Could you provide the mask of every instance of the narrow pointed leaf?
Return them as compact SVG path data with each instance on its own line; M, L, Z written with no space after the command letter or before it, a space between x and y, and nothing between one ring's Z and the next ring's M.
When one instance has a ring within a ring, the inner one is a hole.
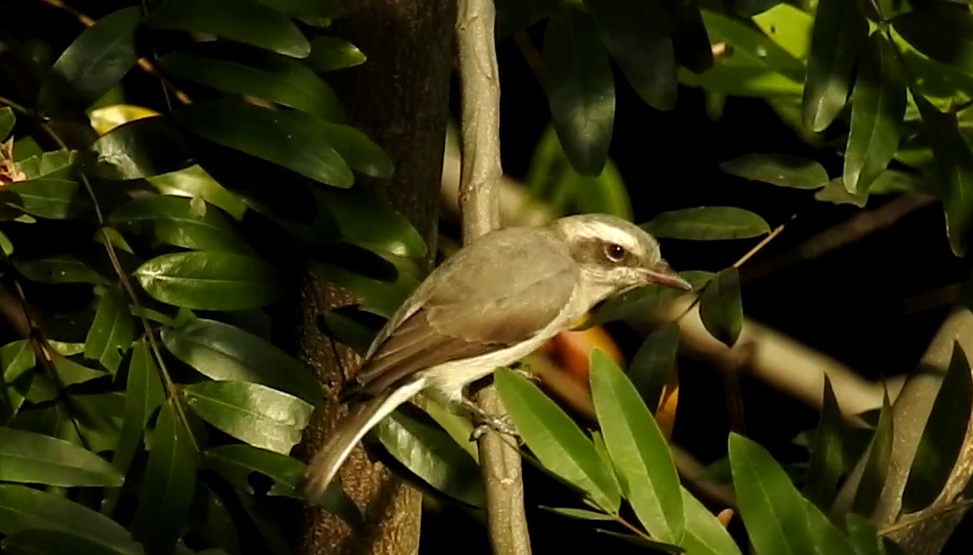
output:
M314 407L296 397L259 384L243 382L223 381L219 382L204 382L184 387L182 393L188 405L202 418L220 430L253 446L284 454L289 453L292 447L300 442L303 429L307 424Z
M123 478L106 460L83 448L60 439L32 432L0 427L0 481L41 484L66 487L83 487L87 486L114 487L122 486Z
M679 481L671 454L665 437L633 385L621 370L601 350L594 350L590 358L590 384L597 417L612 463L621 481L624 493L640 521L654 538L667 543L678 543L682 541L685 523Z
M676 105L677 87L675 55L671 37L671 21L664 8L656 0L641 2L631 2L627 0L584 0L584 4L592 18L601 30L602 40L630 84L646 103L659 110L670 110Z
M16 118L11 107L2 107L0 110L0 141L6 140L13 129L16 122Z
M681 488L683 503L685 510L685 535L680 545L686 548L687 553L694 555L741 555L740 548L729 533L725 525L718 520L710 511L685 488Z
M112 465L121 472L126 473L141 444L142 435L151 415L165 400L165 391L149 346L145 340L141 340L134 346L129 364L125 395L123 424L117 447L113 454Z
M310 52L310 44L295 24L284 14L253 0L209 0L202 2L191 0L167 0L149 14L148 25L158 29L174 29L214 34L223 38L253 45L285 55L298 58L306 57Z
M208 174L198 165L194 165L182 170L145 178L163 194L192 198L199 197L223 210L237 221L242 220L244 213L247 209L247 205L227 190Z
M852 506L852 510L858 514L868 516L874 511L884 486L888 474L894 436L893 427L892 409L886 392L883 401L883 405L867 455L865 464Z
M366 56L355 45L340 38L318 35L311 39L311 53L303 62L313 70L323 72L338 70L356 66L365 62Z
M46 258L22 259L14 259L13 264L17 271L29 280L41 283L59 284L64 283L89 283L106 285L109 283L107 278L71 255L59 255Z
M751 18L754 23L770 38L798 60L806 59L810 48L811 34L814 18L813 14L791 4L779 3L769 9Z
M270 52L255 50L247 53L245 62L178 51L167 54L159 60L159 65L169 74L184 80L208 86L226 93L254 96L305 112L336 123L344 123L346 119L344 110L332 88L299 60Z
M926 508L937 499L954 468L967 432L973 401L973 380L967 356L960 344L956 341L948 368L943 378L918 447L903 494L902 506L905 512L912 513Z
M665 304L690 293L685 291L653 284L632 291L606 301L594 311L586 325L592 326L614 321L638 314L649 314ZM684 271L679 274L692 285L697 292L714 277L714 273L702 271Z
M77 182L64 179L47 177L5 184L0 193L0 201L17 208L28 214L45 219L68 219L76 217L86 210L90 204L88 198Z
M165 243L189 249L227 252L245 254L252 254L253 250L236 232L230 219L216 207L209 207L202 216L193 210L191 198L166 195L154 195L133 200L114 211L109 218L110 223L142 224L146 223L150 225L157 239Z
M196 310L243 310L257 308L275 301L281 294L280 278L275 268L260 258L227 253L195 251L162 255L144 263L135 271L135 275L146 292L155 299L165 303Z
M893 46L881 32L874 32L866 45L852 96L851 124L844 164L844 185L849 192L865 192L873 181L884 171L898 149L907 101L905 84Z
M922 9L915 9L892 18L892 25L897 33L918 51L933 59L955 66L967 72L973 70L973 15L967 6L963 6L958 3L938 2L923 2Z
M590 510L570 507L551 507L541 506L540 508L569 518L592 521L615 521L613 516L603 513Z
M881 544L881 540L878 534L878 530L872 522L854 513L849 513L845 515L849 539L854 548L857 555L885 555L885 550Z
M729 456L733 477L733 484L737 497L738 507L754 549L764 555L789 555L806 552L808 546L814 546L817 552L833 555L855 555L848 541L820 510L802 497L785 472L763 447L735 433L731 433L729 440Z
M81 537L88 542L94 543L111 550L120 555L143 555L143 549L122 526L105 516L56 494L13 484L0 484L0 533L9 536L28 530L56 531Z
M843 0L819 0L816 11L808 59L803 100L803 121L812 131L819 132L827 128L844 107L853 81L853 73L868 33L868 23L858 1Z
M92 144L91 149L97 156L98 165L96 169L101 176L111 179L129 180L140 179L186 169L194 163L194 154L178 128L174 126L170 118L163 116L154 116L136 119L115 127Z
M339 187L350 187L354 180L351 168L337 151L328 134L328 123L305 114L267 108L231 99L223 99L196 103L173 112L177 121L196 135L208 140L282 166L316 181Z
M173 406L176 399L172 398L162 405L153 435L152 447L147 460L141 494L130 528L134 537L154 552L161 551L174 543L179 536L193 500L196 484L196 453L188 431Z
M240 531L224 499L204 483L200 483L190 510L189 523L192 532L203 540L208 545L219 548L205 550L206 555L242 555L241 538Z
M581 9L568 6L562 14L552 17L546 29L543 49L544 65L549 77L547 92L555 129L569 161L579 174L592 176L600 174L608 157L614 121L615 103L614 83L608 55L590 19Z
M628 375L644 402L653 412L658 405L664 388L675 368L679 339L678 326L671 322L665 322L649 335L642 344L633 358L628 371Z
M123 354L131 347L135 337L134 321L129 310L128 300L120 289L112 288L106 290L100 297L97 310L85 341L84 354L86 359L98 361L114 375L121 363Z
M422 237L408 219L382 199L372 192L359 188L343 189L329 188L320 190L320 195L334 214L336 223L342 235L348 242L368 248L387 252L397 256L420 259L427 254L427 246Z
M815 434L814 442L810 450L810 460L803 487L803 495L822 510L829 510L844 468L844 447L842 443L842 415L832 388L829 378L825 376L822 408Z
M620 504L620 493L611 475L611 469L604 464L591 442L569 416L565 413L536 386L517 374L505 369L501 369L496 372L495 382L503 404L518 432L544 467L589 495L599 507L609 512L616 511Z
M132 6L113 12L83 31L58 58L42 83L38 104L42 112L67 109L81 111L87 108L120 82L123 77L138 59L135 46L135 34L141 20L141 8Z
M324 402L323 386L302 363L263 339L234 326L213 320L196 319L181 328L163 328L161 334L162 341L170 353L208 378L219 381L237 381L257 383L295 395L314 405Z
M735 344L742 330L743 316L739 274L735 267L720 271L716 276L706 287L701 295L699 312L703 324L707 331L720 341L731 347Z
M85 555L119 555L128 551L91 540L75 533L53 530L37 530L25 530L5 538L0 545L5 555L75 555L81 553Z
M768 153L752 153L720 164L720 168L725 172L735 176L780 186L801 189L815 189L823 187L828 184L830 180L824 167L815 161L808 159L786 154Z
M757 214L740 208L724 206L706 206L665 212L657 215L643 227L658 238L668 238L690 240L717 240L751 238L770 233L769 225Z

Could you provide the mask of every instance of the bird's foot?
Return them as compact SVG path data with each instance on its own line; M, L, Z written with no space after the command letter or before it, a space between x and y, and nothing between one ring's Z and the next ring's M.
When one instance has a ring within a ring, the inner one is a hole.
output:
M530 370L530 366L526 363L521 361L517 361L509 366L510 370L524 378L530 381L535 382L539 380L539 377Z
M509 415L498 416L487 413L472 401L464 397L460 403L462 407L471 412L474 418L475 427L470 437L471 442L480 438L487 430L491 429L499 433L515 437L517 436L516 430L510 421Z

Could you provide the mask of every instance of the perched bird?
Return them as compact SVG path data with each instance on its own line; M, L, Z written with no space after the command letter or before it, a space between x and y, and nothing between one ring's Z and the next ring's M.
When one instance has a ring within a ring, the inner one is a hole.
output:
M337 425L323 447L310 459L301 489L309 501L318 502L357 442L387 415L422 391L476 410L463 394L464 386L526 356L560 332L571 327L592 308L604 299L653 283L689 290L693 288L662 260L657 240L638 226L614 216L597 213L563 217L543 226L508 228L487 233L451 256L418 286L373 340L351 390L360 400Z

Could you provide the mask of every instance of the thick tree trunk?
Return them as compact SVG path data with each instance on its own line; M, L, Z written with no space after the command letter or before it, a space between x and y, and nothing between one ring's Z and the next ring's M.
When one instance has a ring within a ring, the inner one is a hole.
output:
M390 154L396 165L392 180L362 180L360 184L376 190L411 221L431 248L427 264L433 264L444 141L447 123L455 8L452 0L357 0L345 3L349 13L335 24L334 34L357 45L369 59L361 66L343 71L330 80L344 102L354 125L367 133ZM379 463L372 463L359 445L339 474L341 483L362 510L369 525L365 533L353 533L346 524L322 511L309 510L301 540L301 555L325 555L359 553L410 555L418 551L421 495L397 479ZM343 410L335 401L340 384L352 375L359 361L347 348L331 344L316 326L317 310L347 304L353 300L323 282L308 277L303 284L299 299L297 340L300 358L312 366L324 383L334 385L329 405L321 409L304 437L309 451L319 445Z

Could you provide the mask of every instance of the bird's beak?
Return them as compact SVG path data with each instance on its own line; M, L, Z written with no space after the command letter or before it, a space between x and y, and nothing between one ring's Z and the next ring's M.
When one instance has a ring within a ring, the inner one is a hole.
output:
M656 284L688 291L693 291L693 286L670 267L668 263L663 260L651 268L643 269L647 284Z

